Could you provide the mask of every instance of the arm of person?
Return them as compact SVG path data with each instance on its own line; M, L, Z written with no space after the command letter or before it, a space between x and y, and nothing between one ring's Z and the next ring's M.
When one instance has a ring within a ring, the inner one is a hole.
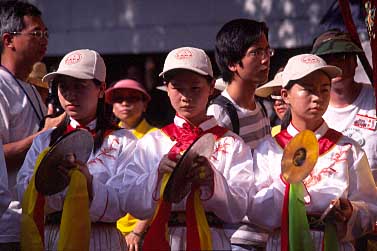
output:
M14 168L19 169L24 161L26 154L32 143L35 137L49 129L55 127L60 124L67 114L64 113L59 116L54 118L46 117L45 125L43 129L27 137L17 141L3 145L5 158L7 166L7 168ZM48 115L51 115L53 113L53 109L50 104L48 111Z
M281 176L281 165L282 151L275 146L274 141L270 136L264 143L259 145L255 150L253 156L253 166L255 177L255 191L250 190L249 203L247 214L251 222L264 227L267 229L274 229L280 227L281 223L281 214L286 185L285 181Z
M136 224L134 228L129 234L125 236L126 244L127 242L128 251L140 251L141 249L141 241L149 226L150 222L149 218L145 220L139 220Z
M2 149L1 142L1 138L0 141L0 217L1 217L8 207L11 201L11 195L8 189L8 178L7 173L4 156Z
M342 237L344 241L356 239L364 234L373 230L376 221L377 209L377 189L365 154L361 148L354 146L353 154L349 154L348 161L350 163L349 176L349 190L348 199L351 206L351 214L344 214L347 216L342 225L342 229L345 230ZM349 206L344 208L345 213L349 212Z

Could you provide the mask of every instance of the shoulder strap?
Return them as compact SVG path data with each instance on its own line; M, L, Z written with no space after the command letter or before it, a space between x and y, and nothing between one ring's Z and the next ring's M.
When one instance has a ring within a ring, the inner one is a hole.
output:
M262 111L263 115L267 118L269 118L268 115L267 110L263 102L263 99L259 97L255 96L256 103L257 102L258 102L262 109Z
M210 104L215 104L219 105L224 108L227 114L230 118L232 124L233 132L239 135L240 126L239 124L239 120L238 116L237 111L232 102L228 99L222 95L220 95L210 101Z

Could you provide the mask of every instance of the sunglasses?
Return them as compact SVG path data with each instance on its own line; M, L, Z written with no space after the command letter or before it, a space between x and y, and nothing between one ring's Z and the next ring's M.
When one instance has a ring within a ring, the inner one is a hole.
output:
M118 97L113 97L113 100L112 98L113 103L122 103L124 101L128 103L135 103L140 101L144 101L144 98L141 96L116 96Z

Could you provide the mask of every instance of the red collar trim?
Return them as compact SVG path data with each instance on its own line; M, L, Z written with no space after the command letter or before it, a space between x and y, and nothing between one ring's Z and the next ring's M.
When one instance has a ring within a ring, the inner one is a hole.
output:
M318 141L319 145L319 155L321 155L329 151L339 140L343 135L339 132L330 128ZM275 136L275 139L278 144L284 149L285 147L288 143L293 137L289 134L287 130L285 129Z

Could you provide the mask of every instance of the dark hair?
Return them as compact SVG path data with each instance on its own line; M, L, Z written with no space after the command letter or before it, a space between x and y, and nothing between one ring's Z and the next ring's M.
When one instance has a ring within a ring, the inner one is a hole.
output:
M23 16L37 16L37 17L41 16L41 11L35 6L29 3L15 0L8 1L0 1L0 34L1 36L5 33L9 32L20 31L24 29L25 25L23 21ZM1 47L3 46L2 42L0 39Z
M105 103L104 98L99 98L98 101L96 115L97 120L96 125L95 131L96 133L94 139L94 145L93 152L96 152L101 146L103 142L105 135L106 131L111 130L116 130L120 128L117 125L113 123L111 118L112 112L112 106ZM50 145L51 146L63 135L70 121L67 115L66 117L58 127L53 130L51 134ZM93 81L96 86L100 86L102 82L94 78Z
M228 69L229 65L239 63L242 67L242 63L241 61L250 47L259 40L262 34L266 34L265 35L268 40L268 29L267 25L263 22L259 22L254 20L248 19L236 19L227 23L221 28L217 34L216 38L215 49L215 56L217 64L221 72L223 78L225 82L230 82L233 78L234 73Z

